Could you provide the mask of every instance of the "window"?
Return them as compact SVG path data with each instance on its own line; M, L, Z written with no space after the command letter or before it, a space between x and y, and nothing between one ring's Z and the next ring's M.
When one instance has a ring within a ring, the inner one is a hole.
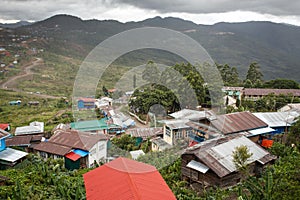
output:
M181 131L177 131L175 134L175 138L177 139L182 138L182 132Z
M165 130L166 135L170 137L171 133L171 132L170 128L166 126L166 132Z

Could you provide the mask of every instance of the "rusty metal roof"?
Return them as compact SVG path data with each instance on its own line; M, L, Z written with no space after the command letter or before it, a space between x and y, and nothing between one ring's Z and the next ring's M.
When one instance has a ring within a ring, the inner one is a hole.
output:
M82 132L75 130L57 130L53 132L55 133L54 134L49 140L49 142L74 148L76 148L88 151L99 141L102 140L107 140L108 138L106 135L102 134L94 134L86 132Z
M9 146L28 146L32 143L30 142L36 142L41 141L43 136L41 135L22 135L20 136L16 136L9 138L6 139L6 145Z
M65 146L57 144L50 142L42 142L34 146L34 150L45 152L57 155L63 156L69 152L70 152L72 148L70 147Z
M31 142L32 136L30 135L26 135L24 136L16 136L11 138L7 138L6 141L6 145L9 146L29 146L30 144L30 140Z
M242 91L244 91L244 95L249 96L266 96L266 95L274 93L275 95L279 95L281 94L286 95L291 94L295 96L300 96L300 89L275 89L257 88L246 88Z
M161 127L157 127L159 128L137 128L125 130L127 131L125 132L133 137L140 137L144 139L145 141L148 137L149 138L156 136L164 134L163 133L163 128Z
M268 125L264 122L248 111L244 112L240 112L227 114L217 116L216 120L212 120L211 123L212 125L224 134L236 133L249 130L253 130L259 128L267 127Z

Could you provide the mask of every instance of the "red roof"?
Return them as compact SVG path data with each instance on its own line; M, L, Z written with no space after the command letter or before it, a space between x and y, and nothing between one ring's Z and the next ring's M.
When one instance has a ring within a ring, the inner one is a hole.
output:
M72 160L73 161L75 161L81 158L81 156L73 152L71 152L67 154L64 156Z
M156 168L150 165L139 162L129 159L121 157L117 159L99 167L83 175L85 184L86 192L86 196L87 200L114 200L116 199L123 200L175 200L176 198Z
M6 130L9 126L9 124L0 124L0 129Z
M78 101L89 102L96 102L96 99L95 98L91 98L81 97L83 98L78 98L77 102Z
M197 142L193 140L194 141L190 141L189 146L190 147L194 146L195 145L199 143Z

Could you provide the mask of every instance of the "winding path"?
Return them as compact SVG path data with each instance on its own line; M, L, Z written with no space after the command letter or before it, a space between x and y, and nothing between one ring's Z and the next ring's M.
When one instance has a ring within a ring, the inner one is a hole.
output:
M13 86L17 81L18 79L26 77L34 74L31 70L32 68L37 66L43 64L43 59L41 58L36 58L35 60L28 64L22 67L23 69L22 73L15 76L9 78L4 82L0 84L0 88L3 89L8 90L12 90L18 92L26 92L21 90L20 89ZM58 99L62 97L60 97L44 94L30 93L32 95L37 96L43 98Z

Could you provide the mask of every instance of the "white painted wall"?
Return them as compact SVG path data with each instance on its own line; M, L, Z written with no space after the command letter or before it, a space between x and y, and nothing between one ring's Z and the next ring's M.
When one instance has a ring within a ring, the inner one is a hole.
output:
M107 141L103 140L101 140L92 147L89 152L90 152L88 156L88 167L92 167L94 163L94 159L98 164L100 160L108 158L107 157Z

